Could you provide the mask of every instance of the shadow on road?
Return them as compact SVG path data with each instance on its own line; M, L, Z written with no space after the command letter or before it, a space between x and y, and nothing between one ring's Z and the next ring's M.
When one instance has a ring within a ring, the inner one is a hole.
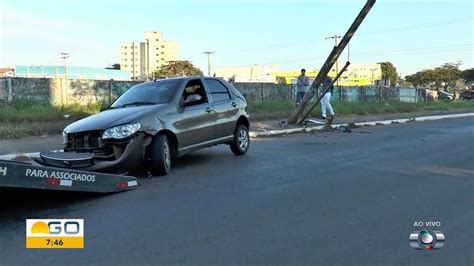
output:
M56 214L66 215L70 211L80 208L82 208L91 203L117 193L106 194L85 192L57 191L13 188L0 188L0 224L6 225L11 221L29 218L46 218ZM178 171L190 167L197 167L204 164L209 161L216 161L218 164L224 157L221 152L217 152L207 149L205 152L199 152L183 156L173 161L173 171ZM143 167L134 174L140 179L149 178L160 178L148 176L148 167ZM118 193L128 193L126 191Z
M37 217L42 218L52 210L63 209L67 212L67 207L72 204L76 206L80 206L96 199L104 197L111 194L104 194L80 192L56 191L27 189L9 188L0 188L0 224L10 221L21 219L33 218Z

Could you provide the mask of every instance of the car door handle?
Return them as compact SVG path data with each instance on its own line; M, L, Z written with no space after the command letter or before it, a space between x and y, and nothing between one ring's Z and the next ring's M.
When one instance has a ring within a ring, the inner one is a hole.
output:
M232 102L231 106L232 104L232 108L233 106L234 108L238 106L235 102Z
M208 107L204 110L208 113L211 113L213 111L212 108Z

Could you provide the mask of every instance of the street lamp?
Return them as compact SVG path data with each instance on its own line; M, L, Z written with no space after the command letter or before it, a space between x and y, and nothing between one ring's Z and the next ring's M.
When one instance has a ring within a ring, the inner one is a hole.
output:
M65 69L64 74L65 80L67 80L67 58L69 58L70 54L68 53L63 52L61 53L60 54L61 59L65 60L64 61L64 65Z
M64 60L64 69L65 67L64 74L64 87L66 90L67 92L67 58L69 58L70 54L65 52L61 52L60 54L60 58ZM64 105L64 97L63 90L61 90L61 105Z
M211 68L210 55L215 53L212 51L206 51L202 53L207 55L208 65L208 76L211 76Z
M324 40L330 39L334 39L335 43L334 47L337 47L338 43L338 39L343 37L341 36L340 36L336 34L336 35L324 38L326 39ZM337 59L335 63L336 67L336 75L335 73L336 77L338 73L339 73L338 68L338 61ZM339 86L338 81L337 79L336 84L338 86Z
M375 86L374 77L374 71L379 70L376 68L372 68L370 69L372 73L371 79L372 81L372 85Z

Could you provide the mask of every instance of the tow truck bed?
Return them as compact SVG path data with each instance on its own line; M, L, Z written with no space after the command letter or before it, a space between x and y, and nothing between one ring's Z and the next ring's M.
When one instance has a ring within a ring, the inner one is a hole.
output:
M65 168L43 166L33 161L20 162L22 161L4 160L0 160L0 187L25 188L34 189L55 190L106 193L118 192L133 189L140 185L140 183L137 178L130 176L118 175L69 169Z

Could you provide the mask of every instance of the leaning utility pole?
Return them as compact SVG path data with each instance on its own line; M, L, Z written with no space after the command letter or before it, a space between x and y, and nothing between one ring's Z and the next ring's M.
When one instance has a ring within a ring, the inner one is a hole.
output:
M335 44L334 47L337 47L338 43L338 39L342 37L342 36L336 34L336 35L324 38L326 39L324 40L330 39L334 39ZM336 74L339 73L338 65L338 61L337 59L335 63L336 67ZM338 87L339 83L338 85L338 80L336 80L336 84Z
M203 53L203 54L207 54L208 66L208 76L211 76L211 73L210 75L211 71L210 56L211 54L215 54L214 53L213 51L206 51L204 52Z
M304 115L306 109L311 100L316 94L318 89L321 85L323 81L340 55L351 39L358 28L377 0L367 0L367 2L362 9L346 33L343 37L340 43L335 47L333 49L318 73L309 90L305 95L300 103L295 110L291 115L288 120L287 124L296 124L301 116Z

